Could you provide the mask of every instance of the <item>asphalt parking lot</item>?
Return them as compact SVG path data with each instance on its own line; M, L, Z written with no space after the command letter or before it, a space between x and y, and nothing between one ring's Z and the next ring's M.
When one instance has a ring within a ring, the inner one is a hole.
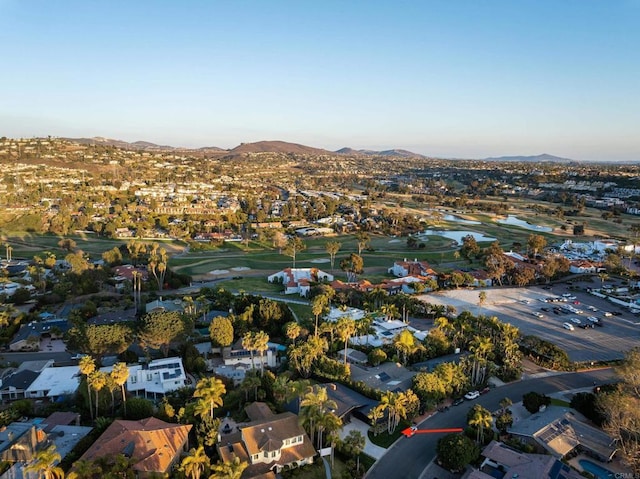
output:
M640 316L633 315L629 311L588 293L585 288L601 286L599 281L587 282L553 285L549 290L542 287L485 289L487 300L481 307L478 303L479 290L454 290L422 295L421 299L428 302L455 306L458 313L468 310L474 314L495 315L502 321L512 323L525 335L535 335L553 343L565 350L572 361L602 361L622 358L625 352L632 348L640 345ZM570 318L577 318L583 323L588 323L587 316L594 316L602 321L603 327L583 329L574 324L574 331L563 329L563 322L570 322ZM579 314L573 313L553 314L553 306L570 304L583 312ZM551 303L541 302L540 298L558 297L567 292L577 298L566 302ZM619 316L604 317L603 312L621 312ZM590 311L587 306L594 306L598 311ZM544 317L536 317L533 312L540 312ZM541 311L546 307L550 311Z

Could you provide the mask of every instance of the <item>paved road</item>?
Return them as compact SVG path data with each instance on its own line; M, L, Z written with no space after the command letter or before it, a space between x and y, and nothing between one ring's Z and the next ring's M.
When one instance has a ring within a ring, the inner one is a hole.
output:
M567 390L591 387L595 381L600 384L612 380L615 376L611 368L583 373L570 373L521 381L493 389L488 393L473 401L467 401L443 413L437 413L419 425L419 429L435 428L466 427L466 414L473 405L478 403L491 411L498 410L500 401L505 397L509 397L515 402L521 401L522 395L533 390L539 393L546 394ZM401 437L371 469L366 475L367 479L390 479L394 478L413 479L418 479L426 467L435 458L437 442L442 435L432 434L421 434L409 438Z

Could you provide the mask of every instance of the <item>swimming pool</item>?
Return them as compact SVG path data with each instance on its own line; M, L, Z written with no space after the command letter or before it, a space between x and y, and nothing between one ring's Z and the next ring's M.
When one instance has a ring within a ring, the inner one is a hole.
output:
M616 477L614 473L588 460L580 459L578 462L583 469L588 472L594 475L598 479L607 479Z

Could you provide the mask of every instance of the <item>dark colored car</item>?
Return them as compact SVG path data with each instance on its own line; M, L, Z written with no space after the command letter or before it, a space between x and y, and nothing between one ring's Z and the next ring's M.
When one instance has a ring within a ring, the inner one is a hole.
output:
M480 389L480 394L482 395L488 393L491 389L491 388L487 386L488 387L486 387L481 390Z
M458 398L453 401L452 406L456 406L461 404L465 401L464 400L463 398Z

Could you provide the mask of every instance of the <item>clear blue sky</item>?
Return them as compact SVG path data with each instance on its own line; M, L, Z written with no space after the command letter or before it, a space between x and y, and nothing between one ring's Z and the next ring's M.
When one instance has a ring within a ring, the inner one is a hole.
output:
M102 1L0 0L0 99L0 136L103 136L131 141L144 140L170 145L234 147L241 142L278 139L327 148L404 148L428 155L475 158L513 154L549 153L584 160L640 160L640 0L420 0L412 1L338 0L182 1L108 0Z

